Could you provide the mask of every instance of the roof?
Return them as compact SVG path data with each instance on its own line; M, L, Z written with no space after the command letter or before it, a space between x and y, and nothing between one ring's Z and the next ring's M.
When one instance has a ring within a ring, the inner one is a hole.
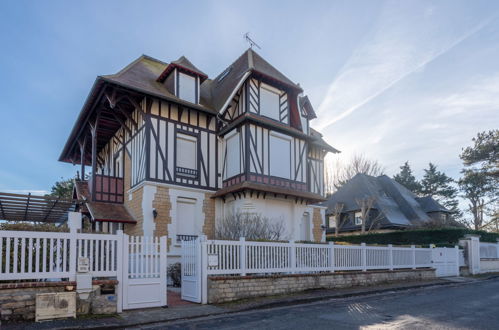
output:
M445 212L450 213L450 211L440 204L434 199L430 196L425 196L427 197L420 197L416 198L416 199L426 213L437 212Z
M219 111L223 110L222 108L238 85L243 77L247 74L252 73L263 76L265 78L281 84L294 90L301 91L301 88L264 59L257 53L253 49L249 48L237 59L223 71L215 79L206 81L201 87L201 97L205 99L209 99L211 106Z
M309 96L300 96L299 98L299 102L300 108L306 109L305 110L307 114L307 119L311 120L312 119L317 118L316 114L308 97Z
M264 184L256 183L248 181L245 181L219 190L211 196L212 198L221 197L231 193L234 193L246 190L250 190L259 191L266 193L272 193L291 196L306 199L312 202L320 202L325 201L325 198L318 194L313 193L309 192L290 189Z
M119 222L124 223L136 223L136 221L130 214L126 208L123 204L117 203L95 202L90 200L90 194L88 186L88 182L84 181L75 181L75 191L79 199L84 200L84 203L93 220L96 221Z
M323 138L323 135L314 129L310 127L310 134L313 138L311 142L312 144L320 147L330 152L334 153L338 153L342 152L329 145Z
M184 56L182 56L177 60L171 62L165 69L157 79L158 82L163 82L168 75L172 72L174 68L178 68L181 70L186 71L190 73L198 76L201 78L201 82L208 78L206 74L199 69L190 61Z
M75 206L79 201L71 199L60 198L53 196L40 196L29 194L17 194L0 192L0 220L13 221L27 221L46 222L51 223L67 221L68 212L74 210Z
M393 225L408 226L423 222L431 221L424 206L420 203L420 199L416 197L413 193L397 182L385 175L377 177L359 173L347 182L323 204L328 207L327 213L332 215L334 207L337 203L343 203L344 205L342 212L350 212L359 210L356 200L374 197L375 201L372 207L382 213L388 224Z

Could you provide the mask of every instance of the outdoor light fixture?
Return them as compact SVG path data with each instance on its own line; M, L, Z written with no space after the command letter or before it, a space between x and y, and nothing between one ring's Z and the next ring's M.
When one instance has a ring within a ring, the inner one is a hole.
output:
M158 214L157 210L154 208L152 212L153 212L153 217L156 218Z

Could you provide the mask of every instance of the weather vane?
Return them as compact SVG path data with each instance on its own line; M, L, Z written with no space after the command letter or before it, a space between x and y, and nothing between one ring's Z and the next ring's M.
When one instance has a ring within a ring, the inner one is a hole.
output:
M261 49L261 47L254 41L249 37L249 32L248 32L244 34L244 37L246 41L250 44L250 48L254 48L252 47L255 46L259 49Z

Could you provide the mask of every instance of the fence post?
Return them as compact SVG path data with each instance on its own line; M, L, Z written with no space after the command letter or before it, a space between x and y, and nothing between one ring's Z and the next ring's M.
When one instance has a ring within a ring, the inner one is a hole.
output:
M202 236L199 240L201 255L201 270L200 274L201 282L201 303L203 304L207 304L208 302L208 292L207 279L208 275L207 268L208 270L207 241L206 236Z
M123 263L123 252L125 248L123 244L123 235L124 235L122 230L118 230L116 234L117 238L116 242L117 242L115 253L116 253L117 265L117 278L118 282L117 293L117 313L121 313L123 309L123 295L124 287L123 278L124 274Z
M459 246L457 245L455 245L455 249L456 271L456 276L459 276L460 274L460 267L459 260L460 262L459 253Z
M415 245L411 245L412 255L412 267L413 265L412 269L416 269L416 250Z
M362 251L361 249L362 261L362 271L367 271L367 258L366 243L361 243Z
M245 237L240 237L240 265L241 275L244 276L246 275L246 246Z
M499 238L497 238L496 241L497 241L496 246L497 252L496 257L499 258Z
M289 241L290 251L290 261L289 259L291 271L292 274L296 273L296 245L295 241Z
M335 265L334 246L334 242L329 242L330 260L330 270L331 272L335 272Z
M70 235L69 240L70 238L69 246L70 244L69 252L70 250L69 265L69 273L70 271L69 280L72 281L76 281L77 260L78 256L77 245L77 229L73 227L73 228L70 229Z
M393 264L394 264L393 261L393 245L391 244L388 245L389 255L389 270L393 270L394 269Z

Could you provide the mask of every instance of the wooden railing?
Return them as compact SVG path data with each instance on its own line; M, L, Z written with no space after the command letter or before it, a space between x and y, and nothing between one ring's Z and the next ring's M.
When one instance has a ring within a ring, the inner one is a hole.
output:
M116 203L124 203L124 182L123 178L98 174L95 177L95 191L92 190L92 177L89 181L89 189L92 196L92 200L95 201L107 202Z

